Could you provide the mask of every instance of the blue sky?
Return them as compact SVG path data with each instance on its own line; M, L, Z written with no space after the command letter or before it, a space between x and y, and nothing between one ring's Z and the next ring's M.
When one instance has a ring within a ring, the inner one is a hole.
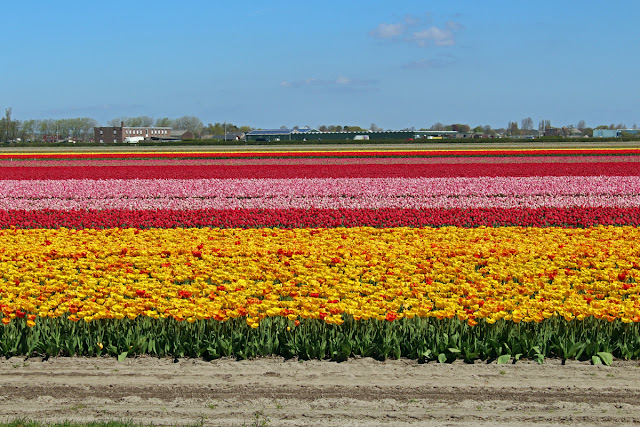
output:
M623 0L613 2L591 1L406 1L262 1L222 2L209 0L159 1L26 1L3 4L0 37L4 41L0 56L0 108L12 107L14 119L92 117L102 123L120 116L176 117L193 114L205 123L226 122L263 128L331 124L369 126L372 122L386 129L423 128L438 122L501 127L529 116L537 122L547 118L555 126L574 124L583 119L590 126L613 123L640 124L640 65L638 25L640 2Z

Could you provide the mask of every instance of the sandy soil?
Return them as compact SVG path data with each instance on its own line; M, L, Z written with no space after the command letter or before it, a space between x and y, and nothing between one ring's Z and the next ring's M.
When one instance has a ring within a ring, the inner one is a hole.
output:
M104 420L129 420L160 425L202 424L227 426L256 425L288 426L467 425L597 425L626 426L640 423L640 363L617 361L610 367L570 361L564 366L553 359L540 366L531 362L503 365L482 363L441 365L436 363L422 364L406 360L382 362L360 358L341 363L322 361L301 361L270 358L247 361L221 360L210 362L188 359L174 360L143 357L119 362L109 358L54 358L49 360L14 358L0 361L0 421L28 418L49 422Z

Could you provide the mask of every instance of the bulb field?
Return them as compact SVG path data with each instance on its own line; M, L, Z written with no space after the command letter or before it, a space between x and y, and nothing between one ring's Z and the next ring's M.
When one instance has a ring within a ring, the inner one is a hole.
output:
M640 359L640 177L640 149L471 150L230 152L1 153L0 160L0 355L4 356L109 355L121 358L137 355L214 358L226 356L245 358L270 355L341 360L358 355L382 359L405 357L426 361L534 359L541 364L547 356L610 364L613 358Z

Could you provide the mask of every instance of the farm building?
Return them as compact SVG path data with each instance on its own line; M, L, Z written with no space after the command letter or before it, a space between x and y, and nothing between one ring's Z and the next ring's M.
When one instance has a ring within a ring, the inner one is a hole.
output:
M367 131L353 132L349 131L335 132L322 132L315 129L304 128L300 129L283 129L255 130L246 134L246 141L268 142L291 141L338 141L361 140L402 140L417 139L439 137L453 137L459 133L455 131L414 131L410 130L404 131Z
M621 137L625 133L636 136L640 135L640 129L593 129L593 137L607 138L614 137Z
M171 127L130 127L124 126L124 122L121 122L120 126L110 127L94 127L94 141L101 143L119 143L142 140L155 140L170 138Z

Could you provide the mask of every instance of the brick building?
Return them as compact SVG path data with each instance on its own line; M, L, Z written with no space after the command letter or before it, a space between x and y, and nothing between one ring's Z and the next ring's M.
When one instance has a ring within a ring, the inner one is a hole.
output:
M119 143L126 142L128 137L131 140L137 140L141 138L145 140L149 140L170 139L171 127L125 127L122 121L120 126L112 127L94 127L94 141L101 143Z

